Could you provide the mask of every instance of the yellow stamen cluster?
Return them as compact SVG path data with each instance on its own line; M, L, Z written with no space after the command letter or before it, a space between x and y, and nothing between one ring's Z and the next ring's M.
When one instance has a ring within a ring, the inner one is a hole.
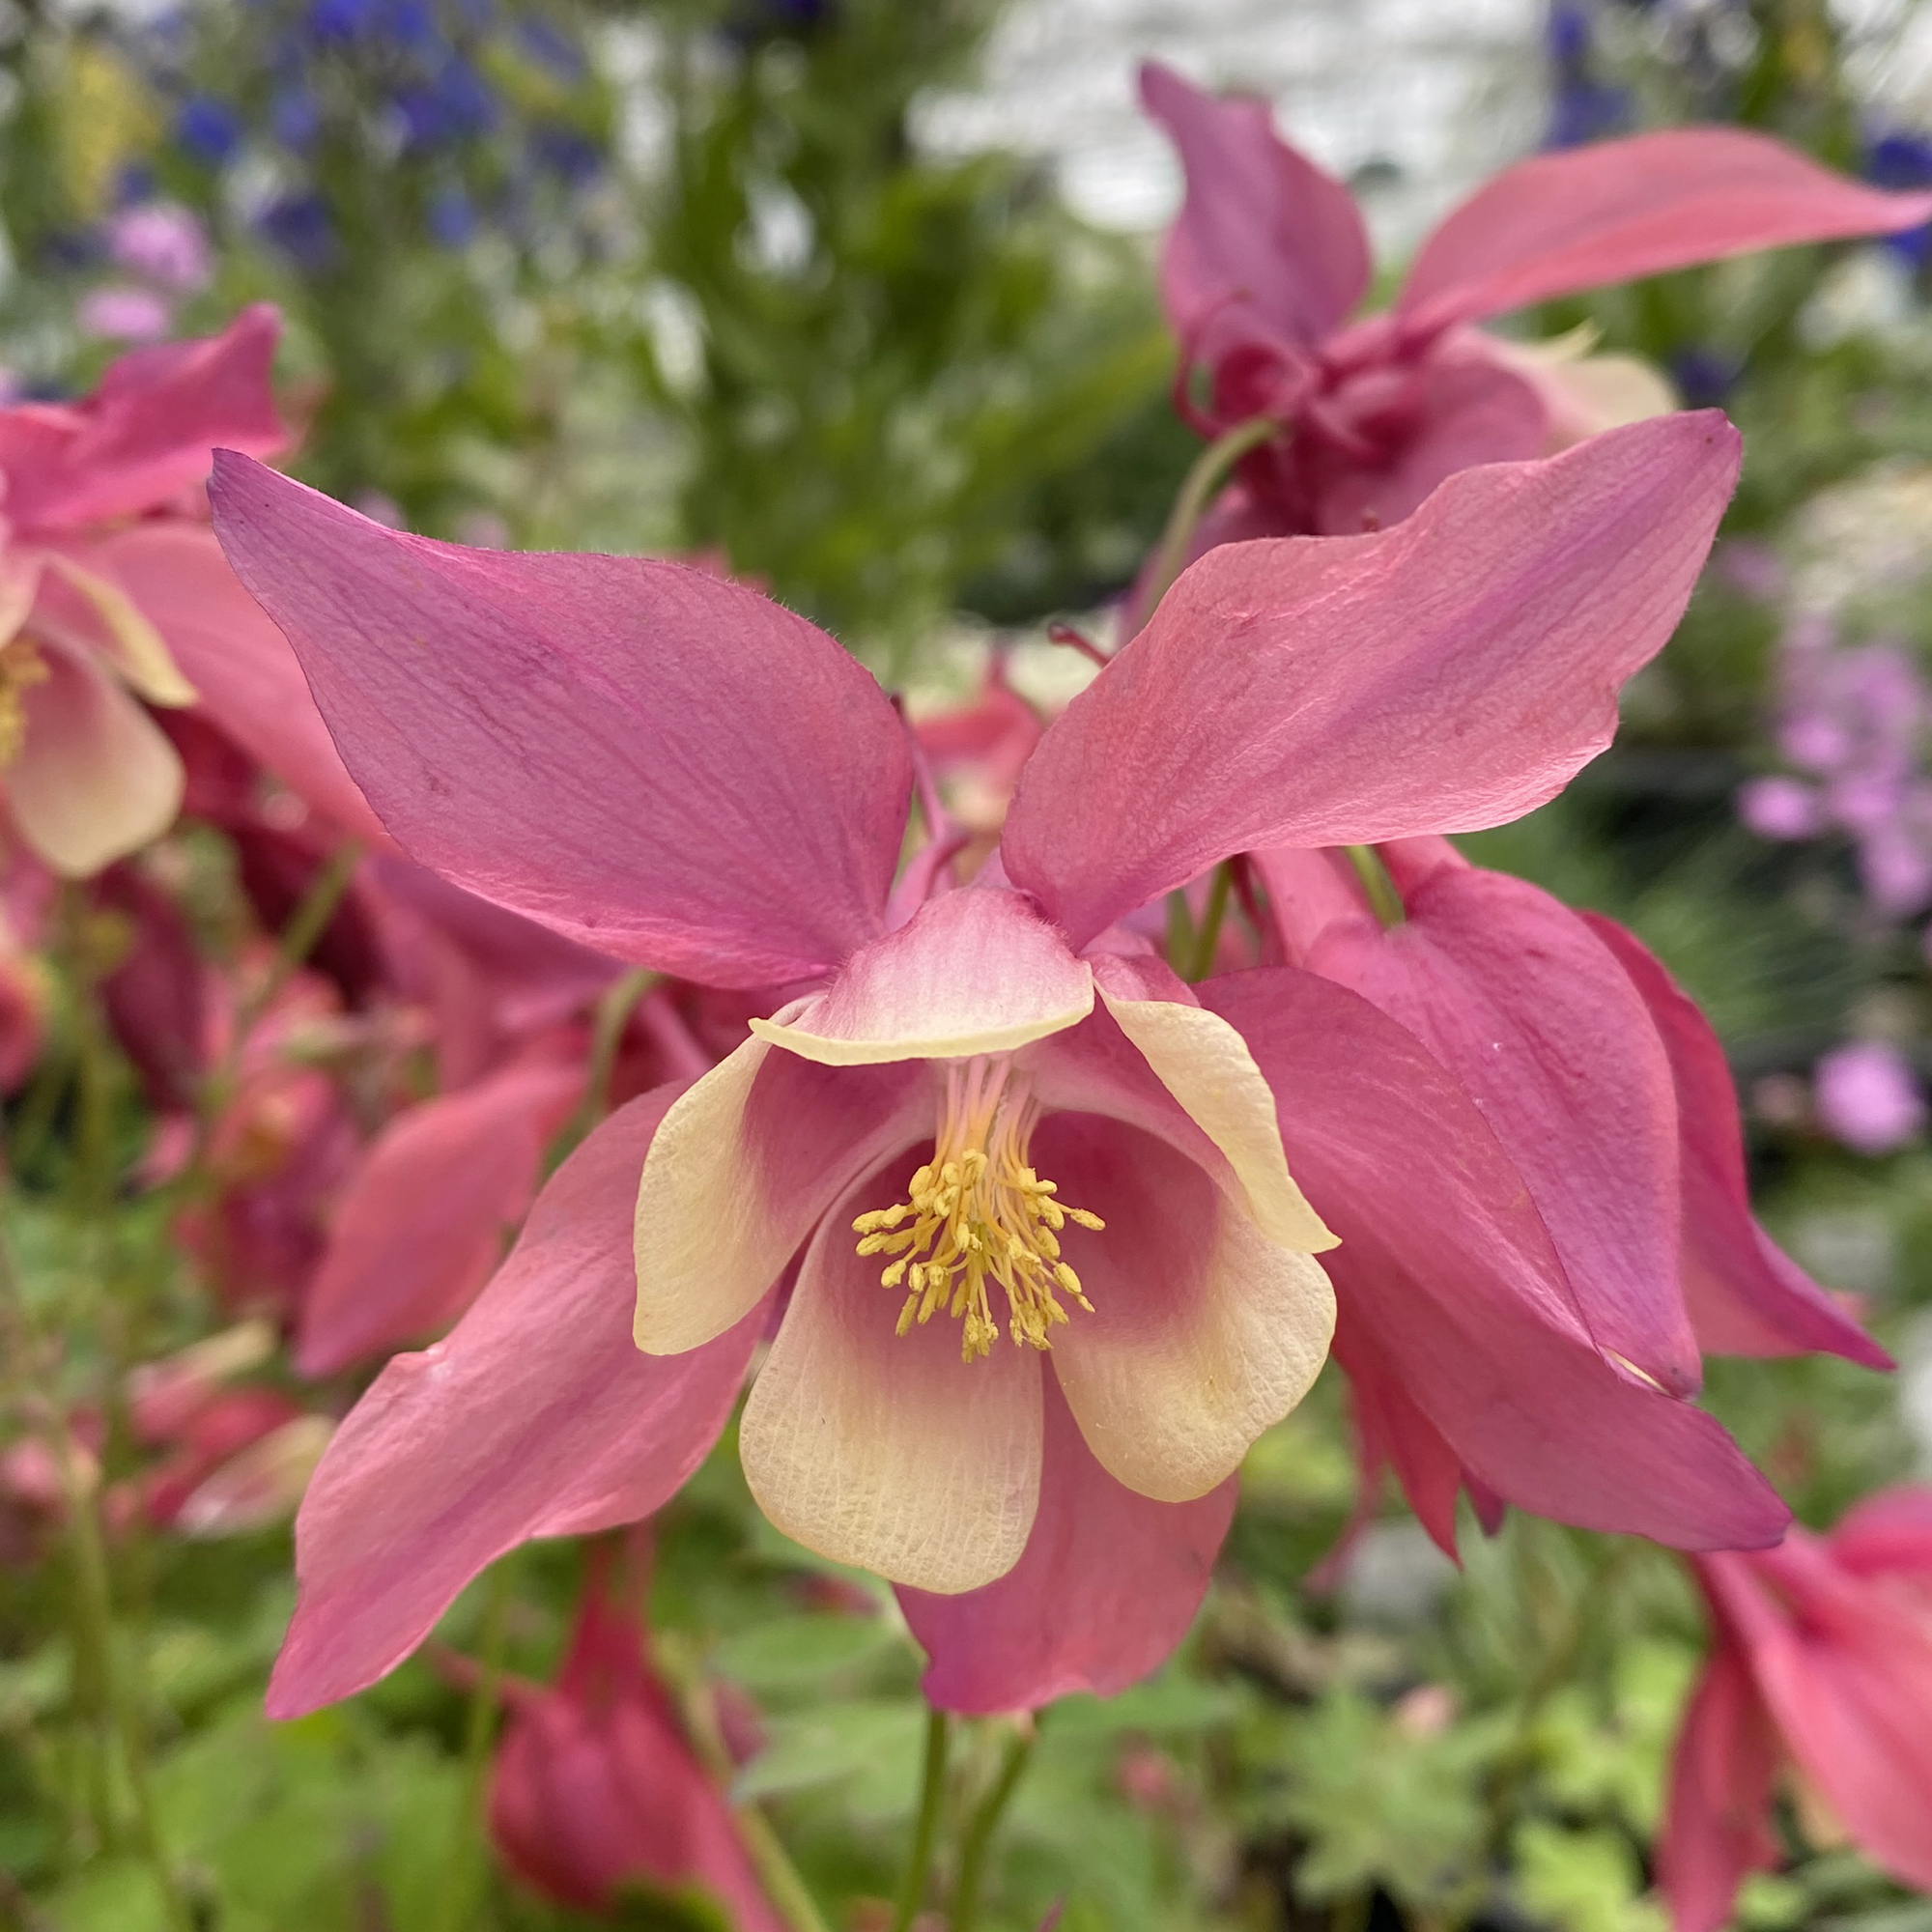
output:
M48 671L29 638L18 637L0 646L0 769L11 763L17 754L25 734L25 690L47 679Z
M912 1176L908 1200L855 1218L859 1255L893 1255L881 1275L882 1285L908 1291L895 1329L899 1336L942 1311L962 1321L962 1360L986 1356L999 1333L989 1307L988 1281L1005 1292L1012 1342L1047 1350L1051 1328L1068 1321L1055 1290L1094 1312L1074 1270L1062 1257L1059 1235L1068 1221L1096 1232L1105 1226L1098 1215L1060 1203L1055 1182L1039 1179L1028 1162L1031 1133L1038 1112L1024 1075L1014 1072L1009 1055L948 1062L946 1091L931 1159Z

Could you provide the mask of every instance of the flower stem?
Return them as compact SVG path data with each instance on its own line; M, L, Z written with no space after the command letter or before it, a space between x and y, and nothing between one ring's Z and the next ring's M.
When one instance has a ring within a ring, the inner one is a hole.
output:
M1233 882L1233 861L1224 861L1216 869L1202 921L1196 934L1188 970L1184 976L1189 981L1199 981L1208 977L1213 967L1221 932L1230 901Z
M950 1922L950 1932L973 1932L977 1924L988 1848L1013 1792L1030 1760L1037 1734L1037 1722L1023 1718L1008 1738L995 1779L972 1816L962 1839L959 1869Z
M464 1922L472 1868L472 1849L479 1831L484 1783L498 1707L510 1600L512 1562L501 1557L486 1574L484 1605L477 1645L478 1669L471 1687L466 1715L461 1799L450 1843L437 1915L438 1932L454 1932Z
M1275 436L1284 427L1276 417L1262 415L1243 420L1219 436L1201 452L1187 473L1177 496L1155 554L1154 566L1140 601L1143 621L1181 572L1192 537L1217 491L1241 458Z
M1404 923L1406 917L1402 898L1385 865L1373 846L1359 844L1344 847L1377 917L1385 929Z
M75 1679L93 1684L114 1735L133 1806L138 1849L149 1866L171 1932L195 1932L195 1920L162 1843L148 1776L145 1725L135 1690L116 1664L111 1592L98 1503L98 1481L72 1434L57 1395L51 1403L34 1405L43 1413L56 1467L66 1518L74 1588L72 1635ZM10 1246L0 1234L0 1351L14 1376L31 1375L33 1321L22 1280Z
M596 1010L583 1096L578 1108L553 1144L546 1162L546 1172L553 1172L603 1119L608 1109L610 1086L617 1052L632 1013L657 983L660 976L644 967L631 968L611 983L601 998Z
M896 1902L892 1932L909 1932L926 1895L946 1786L950 1739L950 1719L945 1712L929 1708L924 1740L921 1799L912 1843Z
M686 1733L702 1768L726 1792L740 1838L767 1895L793 1932L829 1932L826 1921L771 1822L755 1801L728 1796L735 1766L719 1719L715 1699L695 1660L682 1644L661 1635L654 1646L654 1660L674 1690Z

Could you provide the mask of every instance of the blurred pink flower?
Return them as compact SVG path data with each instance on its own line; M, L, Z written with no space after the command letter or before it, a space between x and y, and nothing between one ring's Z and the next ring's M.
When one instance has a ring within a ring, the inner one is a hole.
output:
M225 683L222 661L270 627L233 583L209 532L182 510L182 498L205 477L216 442L268 454L285 441L267 379L279 323L270 308L246 309L221 337L142 348L113 363L94 395L75 405L18 403L0 412L0 803L23 843L43 863L63 875L85 876L148 842L172 823L184 786L180 760L142 704L182 707L195 702L204 666L183 663L185 642L212 634L217 641L216 682Z
M1739 816L1749 829L1764 838L1782 840L1804 839L1816 836L1824 824L1818 794L1813 788L1795 779L1774 776L1749 781L1738 793Z
M1829 1134L1856 1151L1872 1156L1891 1151L1917 1136L1925 1124L1926 1107L1910 1065L1897 1048L1885 1041L1852 1042L1823 1057L1814 1069L1814 1100L1819 1121Z
M169 304L152 290L122 285L112 285L90 291L77 305L76 322L81 333L100 340L150 343L164 339L171 331L173 317Z
M573 1637L556 1685L547 1690L514 1681L503 1687L509 1718L496 1754L488 1801L490 1835L508 1868L530 1889L562 1905L594 1914L616 1909L628 1886L674 1895L694 1889L724 1906L736 1932L783 1932L784 1923L764 1896L722 1792L698 1766L674 1706L646 1656L637 1579L614 1576L609 1547L592 1548Z
M119 266L148 278L159 287L176 294L194 294L206 287L213 273L208 236L198 218L188 209L174 203L148 203L118 213L106 225L109 257Z
M1299 531L1344 534L1392 524L1410 513L1447 474L1471 465L1534 457L1596 430L1673 406L1662 381L1628 358L1575 360L1507 343L1468 325L1554 298L1763 248L1906 230L1932 216L1932 193L1885 193L1827 171L1776 140L1730 128L1677 128L1535 157L1505 170L1456 209L1424 240L1389 310L1350 321L1373 272L1368 239L1350 192L1274 132L1263 100L1208 94L1159 64L1141 69L1142 101L1177 143L1186 173L1186 202L1164 245L1162 299L1182 350L1176 400L1204 436L1264 414L1279 418L1284 432L1249 455L1196 544ZM1205 368L1209 382L1205 405L1191 402L1190 377Z
M895 1579L933 1655L927 1692L961 1710L1015 1709L1080 1687L1112 1690L1159 1662L1198 1605L1245 1448L1297 1399L1322 1359L1333 1304L1311 1252L1330 1243L1283 1155L1324 1173L1324 1210L1437 1265L1519 1268L1521 1183L1498 1152L1470 1154L1481 1121L1393 1022L1314 976L1262 972L1190 990L1121 921L1235 851L1381 838L1508 819L1548 798L1611 736L1618 685L1661 646L1688 596L1736 472L1736 437L1719 417L1687 415L1633 425L1549 461L1459 475L1402 528L1339 547L1269 542L1222 550L1184 574L1146 630L1046 731L1022 769L999 851L963 890L915 858L897 882L913 774L904 726L876 683L821 632L745 588L668 562L466 551L389 531L240 458L216 467L216 526L236 569L290 638L355 780L417 862L586 946L718 987L772 988L748 1038L694 1085L660 1088L608 1120L545 1188L510 1259L444 1343L392 1362L339 1433L306 1503L298 1542L302 1597L270 1695L282 1715L346 1695L407 1655L469 1575L519 1540L635 1520L672 1493L720 1430L781 1288L790 1288L739 1433L753 1493L789 1534ZM1713 1424L1635 1384L1601 1520L1711 1545L1769 1540L1784 1512ZM1495 1381L1525 1373L1495 1350Z
M1794 1528L1778 1549L1701 1558L1695 1565L1712 1621L1712 1650L1678 1736L1658 1868L1676 1932L1715 1932L1731 1921L1738 1886L1749 1872L1775 1869L1783 1858L1773 1821L1773 1797L1781 1777L1791 1780L1799 1821L1821 1850L1847 1838L1893 1878L1917 1890L1932 1889L1932 1489L1890 1490L1859 1505L1826 1537Z

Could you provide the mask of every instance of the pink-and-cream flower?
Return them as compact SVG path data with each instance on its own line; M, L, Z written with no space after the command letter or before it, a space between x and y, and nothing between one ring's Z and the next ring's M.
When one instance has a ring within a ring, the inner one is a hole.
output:
M114 363L94 394L79 405L26 403L0 411L0 800L21 840L43 863L64 875L84 876L147 842L171 824L183 790L180 761L142 705L185 706L197 696L138 591L123 580L112 554L122 537L163 525L185 526L178 503L205 475L216 442L267 454L285 440L267 382L277 324L272 310L256 307L217 338L138 351Z
M147 843L172 824L184 791L183 763L147 708L200 705L289 786L353 835L379 843L384 837L336 758L284 642L232 577L209 529L200 491L217 444L264 456L287 444L269 378L280 322L272 307L253 305L217 336L141 349L115 361L92 395L75 404L23 403L0 410L0 806L21 842L55 872L84 877Z
M772 988L750 1037L705 1077L624 1107L558 1172L502 1270L443 1344L391 1363L339 1434L301 1518L301 1602L270 1697L286 1713L346 1694L407 1655L468 1577L518 1540L632 1520L668 1498L716 1437L779 1293L789 1293L741 1423L744 1466L765 1513L803 1543L895 1579L935 1657L927 1690L963 1709L1012 1708L1078 1686L1112 1690L1158 1662L1197 1606L1247 1445L1298 1400L1326 1352L1334 1304L1320 1264L1333 1212L1404 1226L1475 1273L1520 1187L1504 1172L1466 1193L1467 1146L1403 1122L1415 1043L1353 996L1308 976L1298 1036L1268 1036L1269 1081L1238 1031L1121 925L1122 919L1237 850L1382 839L1504 821L1546 800L1610 739L1619 683L1662 645L1687 598L1736 473L1736 434L1712 413L1635 424L1552 460L1459 475L1400 529L1346 540L1225 546L1183 575L1142 634L1045 733L1022 774L999 852L966 888L904 854L913 768L905 727L872 678L815 627L744 587L664 561L467 551L389 531L242 458L219 458L212 496L227 556L293 643L350 772L399 844L433 871L589 946L711 985ZM1632 1383L1630 1480L1605 1473L1599 1520L1708 1548L1771 1541L1784 1513L1710 1420ZM1290 1175L1285 1124L1330 1181L1319 1215Z
M1271 415L1283 430L1250 455L1201 537L1206 542L1301 531L1348 533L1406 517L1450 473L1475 464L1533 457L1601 429L1672 408L1669 387L1634 357L1577 357L1557 344L1527 348L1471 326L1488 318L1568 295L1764 248L1897 232L1932 217L1932 194L1883 192L1830 172L1766 135L1711 126L1653 132L1524 160L1486 183L1425 238L1388 311L1353 317L1373 273L1368 236L1350 191L1274 132L1264 101L1214 97L1157 64L1141 70L1142 101L1175 140L1186 171L1186 199L1161 258L1162 300L1183 350L1178 400L1205 436ZM1205 402L1191 399L1195 371L1208 378Z

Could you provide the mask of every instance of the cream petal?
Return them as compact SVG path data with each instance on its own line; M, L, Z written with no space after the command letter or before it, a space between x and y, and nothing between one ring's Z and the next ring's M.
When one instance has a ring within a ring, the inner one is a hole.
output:
M67 877L85 877L151 841L172 825L183 794L184 773L173 748L136 703L105 673L84 659L48 643L42 652L48 675L24 691L25 734L18 753L0 777L13 818L24 841L49 867Z
M73 643L98 649L113 666L124 681L150 703L177 709L196 703L198 694L178 667L157 628L121 586L108 576L54 550L43 556L48 574L43 582L43 622L70 633ZM55 580L74 595L71 601L52 589Z
M890 1199L906 1175L889 1169L848 1191L808 1250L789 1307L743 1414L739 1443L747 1480L765 1514L785 1534L824 1555L935 1594L955 1595L989 1583L1011 1570L1025 1548L1037 1504L1042 1450L1040 1367L1036 1351L1002 1342L984 1360L961 1361L958 1324L942 1317L900 1337L894 1330L903 1296L879 1285L877 1261L856 1255L849 1220L871 1201Z
M1337 1238L1323 1224L1290 1175L1277 1122L1275 1098L1239 1034L1216 1014L1175 999L1134 997L1141 989L1121 960L1095 959L1094 970L1105 1008L1168 1090L1227 1157L1245 1196L1255 1227L1265 1239L1308 1254L1336 1246Z
M1044 1122L1035 1142L1036 1168L1056 1181L1062 1199L1101 1215L1104 1233L1068 1226L1062 1242L1094 1312L1077 1312L1055 1334L1051 1361L1088 1446L1110 1474L1137 1493L1174 1503L1205 1495L1236 1469L1253 1440L1298 1404L1325 1360L1334 1325L1334 1297L1322 1266L1305 1253L1270 1242L1202 1169L1162 1142L1115 1122L1061 1114Z
M789 1021L753 1020L754 1034L802 1057L833 1065L1003 1053L1076 1024L1093 1009L1092 971L1021 895L1001 888L968 888L928 900L905 925L855 952L821 994L800 1008Z
M725 1332L770 1290L806 1236L854 1177L931 1131L932 1103L925 1070L915 1066L829 1069L773 1049L765 1039L752 1037L677 1098L652 1139L639 1180L635 1220L638 1291L634 1334L639 1349L659 1355L682 1353Z

